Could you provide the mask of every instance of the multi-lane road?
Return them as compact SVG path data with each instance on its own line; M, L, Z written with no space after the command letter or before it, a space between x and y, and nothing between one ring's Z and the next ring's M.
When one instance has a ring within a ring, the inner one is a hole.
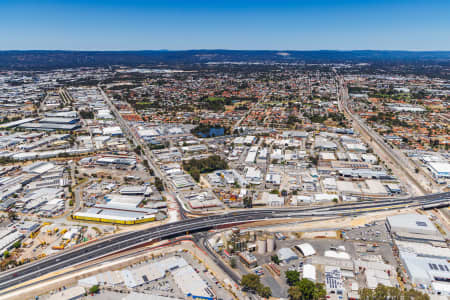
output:
M127 232L102 239L95 242L79 246L28 264L0 273L0 295L23 287L18 285L65 268L78 265L129 249L146 244L151 241L170 238L196 232L209 230L218 226L229 225L268 219L282 219L312 217L334 217L365 214L369 212L399 209L409 207L417 207L439 205L449 206L450 198L450 193L441 193L412 198L391 200L358 202L357 204L345 204L304 208L256 209L232 212L190 219L185 219L175 222L137 231ZM167 182L154 162L154 159L147 146L143 144L125 121L121 118L120 114L102 90L103 95L110 106L123 130L133 141L134 145L140 145L143 152L155 174Z
M356 204L345 204L302 209L294 208L266 210L262 209L239 211L223 214L179 221L172 223L137 231L128 232L117 235L83 246L78 247L8 271L0 273L0 294L4 294L6 289L52 272L100 258L147 243L153 240L166 239L195 232L208 230L220 226L269 219L283 219L309 217L324 217L358 215L369 212L398 209L408 207L420 207L424 205L448 205L450 200L450 192L400 200L387 200L376 202L360 202Z
M415 174L414 169L406 158L402 155L400 155L389 146L375 131L365 124L365 122L357 115L352 113L352 112L348 105L349 98L347 89L343 78L338 77L338 108L348 117L352 120L355 128L370 137L371 141L375 143L384 154L387 157L398 166L409 180L409 181L415 188L416 194L420 194L425 195L431 193L430 187L417 179L417 174Z

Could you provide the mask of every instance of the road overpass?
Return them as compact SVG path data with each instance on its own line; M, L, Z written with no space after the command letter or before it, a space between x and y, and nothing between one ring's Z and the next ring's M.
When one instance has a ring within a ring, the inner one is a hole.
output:
M184 220L142 230L123 233L88 244L73 248L32 263L0 273L0 295L6 293L8 289L14 286L50 273L97 259L147 243L153 240L167 239L195 232L205 231L225 225L230 225L268 219L283 219L309 217L324 217L358 215L378 211L399 209L409 207L420 207L424 205L448 205L450 201L450 192L425 196L403 199L387 200L376 202L363 202L311 208L260 209L240 211L210 216Z

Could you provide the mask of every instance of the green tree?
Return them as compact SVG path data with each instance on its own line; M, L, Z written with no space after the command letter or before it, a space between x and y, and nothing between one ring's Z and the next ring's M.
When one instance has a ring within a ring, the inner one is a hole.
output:
M90 293L93 294L98 292L99 290L99 286L97 285L93 285L89 290Z
M360 300L380 300L391 299L396 300L400 299L409 300L428 300L430 299L428 295L416 290L411 289L407 291L404 291L398 288L394 287L387 287L382 285L378 285L376 289L372 290L367 288L359 289Z
M280 262L279 257L276 255L275 255L271 256L272 263L273 262L278 265Z
M270 287L262 285L261 284L258 288L257 292L259 296L264 297L262 298L267 298L271 297L272 293Z
M300 275L298 271L293 270L289 270L285 272L286 281L289 286L293 286L299 283L300 279L299 280L299 275Z
M326 291L323 284L317 283L315 285L314 295L314 299L324 299L326 296Z
M15 212L11 210L9 210L8 213L8 218L12 221L16 219L17 219L17 215L16 212Z
M288 291L289 297L289 299L294 300L302 300L302 294L301 290L299 286L295 285L296 286L291 286Z
M261 285L259 276L255 274L245 274L247 275L243 275L241 279L241 285L242 285L244 289L250 290L256 292L260 286Z
M232 257L230 260L230 265L232 268L236 268L236 258Z
M20 248L21 244L21 241L16 241L13 245L13 247L17 249Z
M159 177L155 177L155 186L158 191L164 191L164 186L162 181Z
M307 279L303 278L303 279L299 281L297 285L299 288L302 294L303 299L314 299L315 289L315 284L311 281Z

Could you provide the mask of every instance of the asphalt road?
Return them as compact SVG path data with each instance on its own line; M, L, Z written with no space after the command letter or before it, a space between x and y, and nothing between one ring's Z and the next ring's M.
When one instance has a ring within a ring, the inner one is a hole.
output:
M68 250L5 272L0 272L0 291L24 282L61 269L90 261L96 259L146 243L152 240L165 239L201 231L205 231L223 225L230 225L244 222L268 219L284 219L317 216L321 217L357 215L377 211L434 204L448 204L450 200L450 192L400 200L387 200L379 202L360 202L356 204L346 204L313 208L293 209L262 209L239 211L223 214L184 220L147 229L119 234L87 245Z
M402 169L404 173L411 181L422 194L426 194L430 193L429 187L425 184L417 179L413 169L407 159L402 155L400 155L384 142L384 140L373 130L366 125L360 117L352 112L348 106L348 101L349 99L347 87L346 87L342 78L337 81L339 82L338 105L339 109L344 112L356 123L360 130L365 132L379 147L386 155Z

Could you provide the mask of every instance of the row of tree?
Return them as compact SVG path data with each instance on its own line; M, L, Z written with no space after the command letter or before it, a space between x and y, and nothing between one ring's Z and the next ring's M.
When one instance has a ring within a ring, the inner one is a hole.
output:
M401 290L400 288L392 287L387 287L383 285L379 285L374 289L364 288L359 290L360 300L383 300L387 299L396 300L429 300L430 298L428 295L416 290L411 289L409 290Z

